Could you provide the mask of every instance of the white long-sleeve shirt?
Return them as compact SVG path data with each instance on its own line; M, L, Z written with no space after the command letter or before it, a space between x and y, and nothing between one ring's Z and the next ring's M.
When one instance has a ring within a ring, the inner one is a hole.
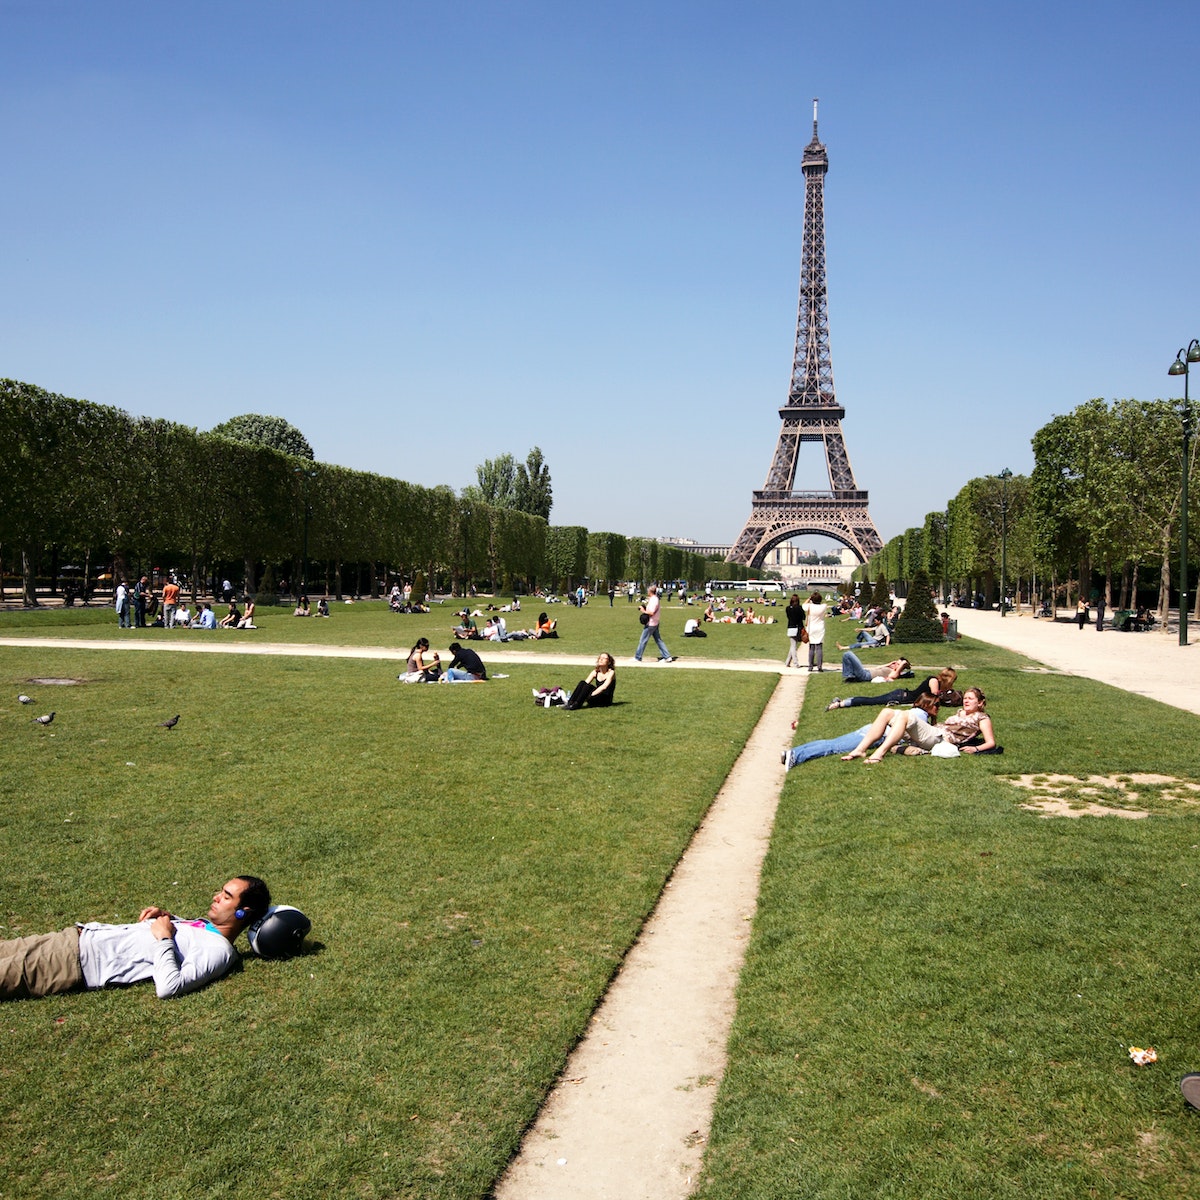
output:
M226 974L238 959L231 942L212 925L202 920L190 921L171 916L177 930L173 939L157 939L152 932L148 921L131 924L113 925L96 922L80 924L80 961L86 985L91 988L135 983L153 978L158 997L164 999L196 990Z

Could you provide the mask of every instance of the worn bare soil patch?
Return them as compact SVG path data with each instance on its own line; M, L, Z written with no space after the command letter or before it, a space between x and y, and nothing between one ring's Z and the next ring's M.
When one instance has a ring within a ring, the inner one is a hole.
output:
M1056 774L1029 774L1010 779L1013 785L1029 792L1031 797L1019 806L1044 818L1055 817L1114 816L1126 819L1144 819L1155 813L1177 812L1200 806L1200 784L1170 776L1143 773L1124 775L1091 775L1084 777Z

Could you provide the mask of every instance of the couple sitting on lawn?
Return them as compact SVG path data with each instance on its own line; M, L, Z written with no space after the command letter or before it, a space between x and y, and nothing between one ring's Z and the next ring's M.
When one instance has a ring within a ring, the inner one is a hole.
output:
M428 639L421 637L408 655L406 672L399 677L402 682L410 683L427 682L484 682L487 678L486 668L475 651L454 641L449 648L454 656L449 666L443 671L439 654L433 651L427 659L430 649Z

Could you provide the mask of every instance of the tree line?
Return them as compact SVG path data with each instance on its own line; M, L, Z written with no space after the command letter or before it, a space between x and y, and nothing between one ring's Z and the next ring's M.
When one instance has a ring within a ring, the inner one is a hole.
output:
M24 603L36 606L38 577L57 583L62 566L77 559L88 582L104 568L130 580L159 566L186 573L194 598L217 570L244 577L246 592L271 594L285 575L293 582L311 578L309 563L331 594L377 595L380 580L399 576L431 590L465 594L469 587L513 593L623 580L736 578L749 573L649 539L550 524L545 516L486 498L478 488L431 487L315 461L310 452L296 454L163 420L131 416L121 409L65 397L26 383L0 379L0 563L19 568ZM537 448L514 472L512 486L525 488L523 498L549 509L549 474Z
M943 595L982 593L987 604L995 603L1003 564L1008 591L1019 602L1073 605L1103 595L1109 608L1155 607L1165 623L1180 555L1182 468L1180 411L1172 402L1093 399L1041 426L1032 439L1035 463L1031 476L987 476L969 480L941 511L928 514L923 524L894 537L855 576L861 578L885 577L903 587L921 568L942 587ZM1190 489L1187 556L1191 575L1200 552L1200 489ZM1188 473L1196 469L1196 442L1191 443ZM1200 621L1200 599L1197 595L1194 616Z

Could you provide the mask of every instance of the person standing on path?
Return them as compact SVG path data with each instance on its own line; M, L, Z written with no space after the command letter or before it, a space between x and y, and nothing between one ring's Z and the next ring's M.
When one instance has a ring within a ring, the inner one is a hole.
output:
M1088 619L1088 607L1086 602L1082 595L1081 595L1077 604L1076 618L1079 630L1082 630Z
M815 669L819 672L823 672L823 642L825 635L825 619L828 609L819 590L810 594L810 600L802 606L807 619L809 658L808 669L810 673Z
M805 615L798 594L793 594L785 611L785 622L789 644L789 650L785 663L785 667L801 667L800 652L801 638L805 620Z
M1106 607L1106 599L1103 591L1099 596L1096 607L1097 614L1096 617L1096 626L1098 633L1102 630Z
M641 662L643 652L649 639L653 637L660 652L660 663L671 663L673 659L660 634L659 627L661 608L656 585L652 584L647 588L647 599L639 606L640 612L645 619L637 648L634 657L636 662Z

